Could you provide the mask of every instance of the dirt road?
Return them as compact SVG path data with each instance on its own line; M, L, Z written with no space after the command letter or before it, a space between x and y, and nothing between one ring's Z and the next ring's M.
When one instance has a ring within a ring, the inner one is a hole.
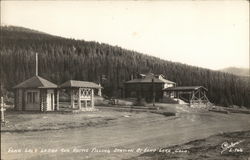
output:
M16 133L1 133L1 142L2 152L1 150L2 159L75 159L91 159L95 160L100 159L125 159L142 154L145 149L157 149L161 147L167 147L176 144L181 144L193 140L207 137L218 133L245 130L250 130L250 118L249 114L233 114L209 113L182 113L177 115L177 117L166 117L162 115L150 113L129 113L125 112L123 117L111 121L107 124L93 127L70 129L65 129L53 131L30 132ZM34 150L28 150L32 153L25 153L25 148ZM119 152L114 152L114 149L126 149L124 150L115 150ZM139 147L142 152L137 152ZM21 153L17 153L15 152L21 151ZM126 151L130 151L130 153L126 153ZM46 151L42 153L41 151Z

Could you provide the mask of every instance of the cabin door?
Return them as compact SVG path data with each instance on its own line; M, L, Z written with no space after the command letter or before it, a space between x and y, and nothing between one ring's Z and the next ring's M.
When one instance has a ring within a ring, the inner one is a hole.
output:
M47 95L47 111L53 111L54 109L54 94L53 90L48 90Z

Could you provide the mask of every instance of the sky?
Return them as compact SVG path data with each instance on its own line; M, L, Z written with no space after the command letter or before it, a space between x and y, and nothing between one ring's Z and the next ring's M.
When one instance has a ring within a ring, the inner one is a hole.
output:
M158 57L167 60L212 69L220 69L231 66L249 68L249 3L247 0L193 1L189 0L169 1L72 1L25 1L1 1L1 25L13 25L25 27L68 38L81 39L88 41L95 41L112 45L116 45L127 49Z

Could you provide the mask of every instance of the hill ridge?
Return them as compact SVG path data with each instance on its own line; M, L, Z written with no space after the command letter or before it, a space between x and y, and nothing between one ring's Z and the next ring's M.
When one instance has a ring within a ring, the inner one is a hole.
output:
M145 73L150 71L156 74L164 74L166 78L177 83L179 85L201 85L206 87L209 91L208 96L211 101L217 104L221 104L227 106L234 104L239 105L250 106L250 96L246 93L250 93L249 84L237 76L230 74L180 63L165 60L119 47L97 42L71 39L33 32L29 33L21 30L17 31L13 28L11 31L1 27L1 52L0 56L1 60L0 67L1 75L0 79L4 89L9 90L15 85L28 78L34 75L35 71L35 52L39 52L39 75L55 83L60 84L65 81L70 79L91 81L96 82L101 82L104 87L104 94L111 96L121 96L124 81L130 80L132 74L134 78L139 73ZM107 77L107 81L100 81L102 75Z
M246 77L250 76L250 69L249 68L235 67L231 66L229 67L225 67L227 68L220 69L220 71L229 73L240 76L248 76Z

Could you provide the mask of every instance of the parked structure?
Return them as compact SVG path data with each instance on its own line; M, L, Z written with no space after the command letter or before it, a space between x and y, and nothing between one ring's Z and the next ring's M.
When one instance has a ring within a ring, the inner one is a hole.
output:
M155 100L157 102L161 101L163 97L163 90L164 88L173 87L177 84L176 83L165 79L163 75L155 75L151 73L147 73L149 74L140 74L138 79L133 79L124 83L125 97L126 98L130 97L137 98L144 98L147 102L151 102Z
M165 92L164 96L165 94L167 97L180 99L184 101L189 103L191 106L199 104L208 104L209 102L208 97L207 99L206 92L208 91L205 87L201 86L180 86L178 87L172 87L163 89L164 93Z
M70 80L60 85L61 90L62 89L66 89L69 91L70 95L71 103L71 107L72 109L85 110L93 110L94 108L94 95L95 91L93 90L97 89L98 91L98 95L101 96L101 91L102 87L99 85L95 83L91 82L83 81Z
M25 111L51 111L58 110L59 108L59 93L57 87L57 85L37 75L30 78L19 84L14 87L15 91L15 108L16 110Z

